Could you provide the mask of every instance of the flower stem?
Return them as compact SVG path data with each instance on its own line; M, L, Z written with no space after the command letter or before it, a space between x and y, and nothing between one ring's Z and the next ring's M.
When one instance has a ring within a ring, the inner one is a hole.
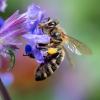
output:
M4 100L11 100L11 99L3 83L1 79L0 80L0 93L3 99Z

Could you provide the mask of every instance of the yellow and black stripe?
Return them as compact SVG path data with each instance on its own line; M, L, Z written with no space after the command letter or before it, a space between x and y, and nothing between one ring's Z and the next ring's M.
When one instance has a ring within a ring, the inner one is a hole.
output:
M46 56L45 61L44 63L41 63L36 71L35 78L36 81L40 81L45 79L50 76L55 72L55 70L59 68L59 66L63 60L64 56L63 52L61 51L59 52L55 53L57 54L51 55Z

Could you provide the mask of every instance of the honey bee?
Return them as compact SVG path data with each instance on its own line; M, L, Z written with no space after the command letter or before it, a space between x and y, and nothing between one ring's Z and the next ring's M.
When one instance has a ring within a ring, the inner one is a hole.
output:
M46 18L44 21L39 24L39 28L43 31L43 33L49 36L50 38L50 42L48 43L41 43L43 42L37 43L37 49L43 52L44 52L44 62L40 63L36 71L35 76L35 80L38 81L44 80L53 74L59 67L61 63L64 59L64 56L66 56L68 60L72 67L73 65L73 64L71 60L70 55L68 53L68 49L69 49L72 53L74 53L78 55L83 55L81 54L86 55L91 54L91 50L84 44L76 39L70 36L64 32L64 31L60 26L58 21L56 20L51 20L50 18ZM26 49L26 55L23 56L29 56L31 58L35 59L35 57L32 51L32 49L30 45L27 45L25 49ZM64 46L65 43L67 47L67 50Z
M44 56L44 63L41 63L38 67L36 71L35 77L36 81L40 81L45 79L53 74L55 70L59 68L60 65L63 60L65 55L66 55L66 56L68 59L71 65L72 65L72 62L68 53L68 51L64 46L65 43L67 47L72 53L74 53L78 55L83 55L81 54L86 55L91 54L91 50L83 43L72 37L65 33L63 29L60 26L58 21L56 20L52 20L49 18L47 18L46 21L42 22L39 24L39 28L43 30L42 31L46 34L48 34L51 38L50 42L47 46L46 44L47 50L46 49L47 53L47 54L48 55ZM41 46L40 47L41 49Z

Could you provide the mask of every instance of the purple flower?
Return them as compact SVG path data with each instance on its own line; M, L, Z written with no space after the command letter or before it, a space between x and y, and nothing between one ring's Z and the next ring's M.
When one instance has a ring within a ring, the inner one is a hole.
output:
M44 17L44 13L43 9L42 11L40 7L34 4L33 4L29 6L27 12L26 11L27 21L26 20L27 27L29 31L30 32L34 34L44 34L42 32L38 27L38 25Z
M41 29L40 30L38 26L40 22L44 20L44 11L42 10L41 9L39 6L32 4L33 5L29 6L27 12L25 13L26 17L26 26L28 30L28 34L23 35L23 36L27 42L27 46L26 44L25 49L26 55L30 56L31 58L35 58L39 63L44 62L44 53L46 52L42 52L44 51L38 49L37 47L39 43L46 44L48 44L50 42L50 38L49 36L44 34L42 30Z
M17 39L18 37L26 33L26 29L24 27L24 23L26 19L25 20L25 15L19 15L19 11L16 11L15 13L6 20L5 21L3 25L1 26L0 33L0 44L3 45L15 45L20 44L16 42L19 41Z
M4 22L1 26L0 31L0 55L1 57L5 57L9 58L11 62L10 64L10 68L12 68L14 66L15 62L15 53L18 48L18 46L22 44L21 41L18 40L19 37L26 33L26 29L24 28L24 24L26 20L25 15L22 14L21 16L19 13L19 11L16 11L15 13L6 20Z
M7 88L9 86L13 83L14 79L14 78L12 74L8 72L4 73L0 73L0 77L3 83Z
M6 1L7 0L0 0L0 12L4 12L7 6Z
M4 21L0 16L0 29L3 25L4 23Z
M42 63L40 62L44 62L44 54L47 52L43 52L43 51L38 49L37 47L39 43L46 44L48 44L50 41L50 37L47 35L37 35L31 34L27 34L23 36L27 41L28 43L25 47L25 51L27 55L30 54L34 55L31 57L36 57L34 58L38 61L36 62Z

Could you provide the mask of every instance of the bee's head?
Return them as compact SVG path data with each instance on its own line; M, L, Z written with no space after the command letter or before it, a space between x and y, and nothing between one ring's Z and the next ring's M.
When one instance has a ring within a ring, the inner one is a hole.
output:
M58 21L56 20L52 20L48 22L47 25L49 28L53 28L57 26L58 25Z
M56 20L53 20L49 18L45 20L46 21L41 22L39 26L41 27L39 28L48 28L46 29L54 28L59 24L58 20L54 19Z

